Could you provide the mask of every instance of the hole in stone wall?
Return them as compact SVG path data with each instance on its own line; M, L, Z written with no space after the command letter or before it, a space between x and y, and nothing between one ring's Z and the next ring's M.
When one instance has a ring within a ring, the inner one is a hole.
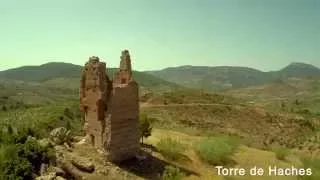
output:
M94 135L90 135L90 138L92 146L96 145L95 144L95 139Z

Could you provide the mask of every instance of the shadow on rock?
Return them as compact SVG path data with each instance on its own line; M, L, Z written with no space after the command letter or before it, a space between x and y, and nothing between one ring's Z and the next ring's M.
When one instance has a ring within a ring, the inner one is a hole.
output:
M171 166L181 169L179 170L187 176L194 175L200 176L197 173L184 168L180 167L157 158L153 156L149 153L144 151L143 156L145 157L143 158L135 158L116 164L122 169L128 171L138 176L151 180L161 179L161 175L162 175L164 171L166 166Z

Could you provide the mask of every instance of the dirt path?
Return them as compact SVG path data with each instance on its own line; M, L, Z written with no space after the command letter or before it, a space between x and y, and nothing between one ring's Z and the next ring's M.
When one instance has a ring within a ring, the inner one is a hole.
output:
M141 103L140 106L141 108L154 107L176 107L197 106L227 106L232 107L230 106L235 107L244 107L246 106L236 105L225 104L217 103L212 103L208 104L200 103L196 103L180 104L170 104L166 105L162 104L153 104L145 103Z

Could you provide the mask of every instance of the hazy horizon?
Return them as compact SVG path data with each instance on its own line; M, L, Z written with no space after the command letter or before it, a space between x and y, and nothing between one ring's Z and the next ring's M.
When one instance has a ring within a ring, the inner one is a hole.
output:
M82 66L85 64L76 64L67 62L59 61L53 61L51 62L47 62L43 64L33 65L24 65L7 69L1 70L0 71L4 71L19 68L29 66L39 66L44 65L50 63L63 63L77 65ZM241 67L252 68L260 71L265 72L277 71L282 69L292 64L293 63L304 63L302 62L292 62L284 66L274 70L263 70L256 68L248 66L238 66L222 65L220 66L235 67ZM134 71L142 71L140 72L147 71L153 71L162 70L168 68L173 68L186 66L201 67L201 65L197 66L193 65L189 65L185 64L187 65L182 65L166 67L158 69L142 70L138 70L133 68ZM317 66L313 64L306 63L304 64L308 64L320 69L320 67ZM119 68L119 66L109 66L106 68ZM205 67L219 67L217 66L202 66Z
M94 1L76 0L65 1L59 0L53 2L36 0L31 1L3 0L0 4L0 40L2 44L0 48L1 71L26 65L39 65L51 62L63 62L82 65L87 61L89 56L98 56L107 63L107 67L118 67L121 51L125 49L129 49L133 63L133 68L138 71L153 70L186 65L201 66L238 66L254 68L263 71L269 71L278 70L293 62L301 62L310 64L320 67L320 1L314 0L271 0L267 1L257 0L203 0L151 1L145 0L127 1L123 0L117 1L98 0Z

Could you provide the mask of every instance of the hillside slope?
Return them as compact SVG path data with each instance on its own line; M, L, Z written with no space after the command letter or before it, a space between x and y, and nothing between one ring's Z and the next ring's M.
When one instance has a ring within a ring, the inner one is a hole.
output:
M213 90L222 90L234 88L244 88L244 87L260 85L277 81L283 79L295 77L296 78L305 78L307 77L320 78L320 69L312 65L301 63L293 63L278 71L264 72L252 68L244 67L220 66L215 67L199 66L188 66L172 67L157 71L144 71L146 72L133 71L134 78L135 78L143 89L152 90L158 90L165 91L175 89L181 89L181 86L212 91ZM5 79L10 79L23 81L43 83L47 85L53 86L73 88L74 89L78 87L79 83L77 79L81 75L82 66L66 63L53 62L37 66L25 66L0 72L0 78ZM108 68L107 74L112 77L116 70L116 68ZM63 84L67 86L62 86Z
M268 107L272 109L272 111L284 111L312 114L320 114L320 79L296 78L287 78L287 79L266 84L262 85L246 87L247 88L232 89L224 93L226 93L242 99L242 103L249 103L258 106L266 108Z
M0 72L0 79L7 80L11 80L31 82L38 84L42 84L47 85L51 87L55 87L71 89L75 90L79 88L80 75L82 70L82 66L72 64L68 63L54 62L49 63L38 66L25 66L13 69L6 70ZM135 79L143 89L171 90L172 89L181 89L182 87L174 83L166 81L158 77L142 72L137 71L133 71L133 75ZM107 74L112 78L117 68L107 68Z
M293 63L278 71L267 72L263 72L252 68L243 67L221 66L214 67L200 66L184 66L168 68L162 70L156 71L146 71L148 73L169 81L192 88L199 88L209 90L220 90L232 88L239 88L246 87L254 85L259 85L269 83L275 81L279 79L283 79L291 77L303 78L308 77L320 77L320 69L312 65L307 64L303 63Z
M286 67L277 72L279 77L309 77L318 76L319 78L320 73L320 69L312 65L304 63L303 63L296 62L292 63Z
M33 81L40 82L48 80L57 77L79 77L81 73L81 66L68 63L52 62L51 63L47 63L39 66L24 66L17 68L7 70L3 71L0 72L0 77L3 78L18 80L27 81Z

